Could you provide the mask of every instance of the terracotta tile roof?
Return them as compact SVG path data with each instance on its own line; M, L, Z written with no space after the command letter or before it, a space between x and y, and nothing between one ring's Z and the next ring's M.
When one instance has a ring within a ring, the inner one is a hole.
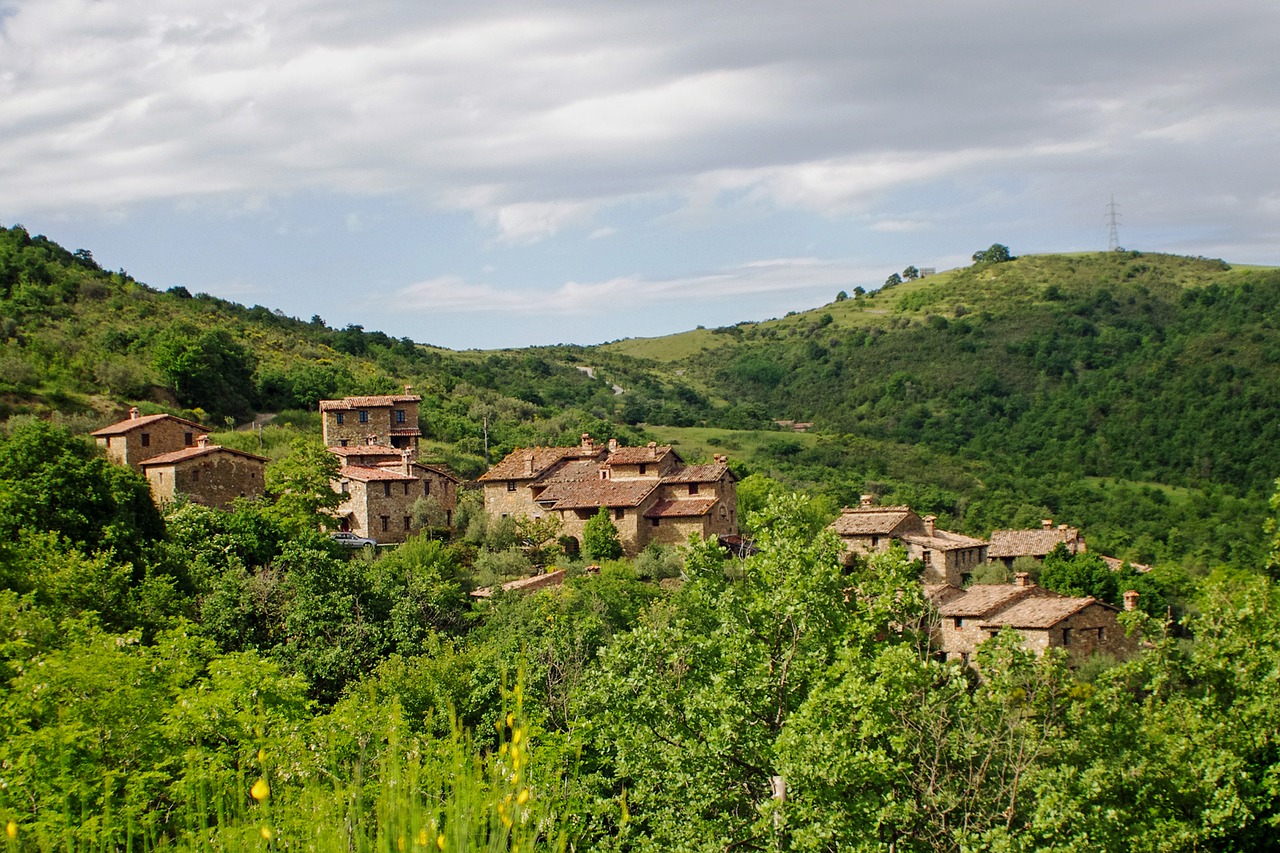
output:
M673 448L668 445L649 447L618 447L610 453L607 460L608 464L633 465L659 461L668 454L673 453Z
M555 502L551 509L561 510L570 509L587 509L601 507L637 507L657 486L657 481L637 480L591 480L587 481L554 483L546 488L538 498L539 503Z
M906 529L914 532L922 530L922 522L907 506L881 507L847 509L828 527L841 536L856 535L889 534L898 529L904 522L908 522Z
M911 533L900 536L903 541L940 551L958 550L986 546L986 541L947 531L935 529L934 536L929 536L924 533Z
M502 585L502 591L507 592L529 592L548 587L563 585L567 570L561 569L555 571L509 582ZM470 595L477 598L488 598L492 596L493 590L490 586L473 590Z
M92 436L109 436L125 434L135 429L154 424L167 419L189 426L202 433L207 432L207 428L195 422L172 415L162 413L123 420L102 428L91 433Z
M403 474L402 472L386 468L358 466L342 466L339 470L339 475L344 478L363 482L380 481L417 481L415 477Z
M976 584L964 590L960 596L951 595L947 600L937 605L939 614L945 617L984 617L994 613L1022 598L1037 594L1049 593L1036 585L1023 587L1013 584Z
M368 408L389 407L399 403L420 402L422 398L418 395L386 395L382 396L367 396L349 397L338 400L320 400L319 405L320 412L326 411L349 410L359 408Z
M540 481L541 485L562 482L576 482L599 479L600 462L594 459L568 461L556 468Z
M926 596L935 606L939 606L964 594L964 589L946 583L940 584L925 584L923 585Z
M588 450L578 447L539 447L524 449L518 448L510 453L502 460L477 479L481 482L536 479L553 467L565 460L585 458L594 459L601 455L608 448L597 446Z
M216 445L190 447L152 457L140 463L140 467L148 467L160 465L168 465L210 454L227 453L258 461L266 464L269 460L265 457L231 448Z
M437 464L429 463L416 462L414 466L422 468L450 480L456 484L462 482L462 478L445 466Z
M711 463L711 464L687 466L662 479L664 483L707 483L719 481L728 469L728 465L724 463Z
M1043 557L1048 554L1060 543L1078 542L1079 546L1083 546L1078 529L1070 528L1064 531L1055 528L1054 529L998 530L992 532L990 537L989 558L1003 558L1023 556Z
M1025 598L998 612L993 614L983 621L982 627L999 627L1007 625L1014 628L1031 629L1045 629L1053 627L1065 619L1094 604L1113 610L1110 606L1091 597L1081 598L1061 596L1054 594L1054 596L1039 596Z
M1124 560L1104 555L1098 555L1108 567L1111 571L1119 571L1127 561L1135 571L1140 573L1151 572L1152 566Z
M674 500L661 500L655 503L653 507L644 513L644 517L649 518L684 517L692 517L706 515L716 504L719 500L714 497Z
M327 449L335 455L342 457L357 456L378 456L393 457L397 459L401 458L403 453L401 449L383 445L350 445L348 446L331 446Z

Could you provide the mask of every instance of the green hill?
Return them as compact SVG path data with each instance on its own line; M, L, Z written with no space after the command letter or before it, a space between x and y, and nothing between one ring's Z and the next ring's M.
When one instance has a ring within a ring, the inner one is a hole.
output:
M1085 526L1092 544L1133 559L1258 565L1263 550L1259 519L1280 466L1280 269L1231 267L1222 261L1136 253L1031 256L944 272L778 319L599 346L457 353L353 326L334 329L318 316L306 321L176 288L162 291L99 268L88 251L72 252L18 227L0 230L0 416L53 414L83 432L117 417L129 405L186 412L214 425L245 422L258 412L287 412L279 421L304 426L318 398L387 392L409 383L424 396L423 425L429 450L470 476L484 469L486 425L490 460L517 446L573 442L583 430L635 442L651 437L676 443L691 460L726 451L743 475L756 474L824 496L831 508L867 492L936 513L944 524L976 534L1051 517ZM803 437L775 426L783 420L814 423Z

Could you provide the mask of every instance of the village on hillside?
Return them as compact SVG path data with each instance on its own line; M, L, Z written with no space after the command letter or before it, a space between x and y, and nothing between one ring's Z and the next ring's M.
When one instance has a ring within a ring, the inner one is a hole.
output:
M921 567L921 581L937 612L931 633L939 657L969 662L978 645L1007 627L1019 633L1033 652L1061 647L1077 662L1099 651L1118 657L1128 656L1135 647L1117 620L1119 609L1097 598L1068 596L1037 585L1026 570L1015 572L1013 583L974 583L974 572L993 562L1014 570L1016 561L1042 561L1057 548L1074 555L1088 550L1080 530L1047 519L1035 530L993 530L989 541L943 530L933 515L920 516L908 506L879 506L872 495L863 495L857 507L846 507L827 528L841 540L846 563L899 546ZM733 554L746 555L754 549L738 528L736 478L723 454L707 464L688 464L671 445L624 446L583 434L577 446L517 448L469 485L483 491L483 510L491 519L553 520L566 553L576 557L589 521L603 514L613 526L624 554L634 556L650 545L676 546L695 539L715 539ZM323 445L339 460L333 490L343 496L334 513L334 537L356 544L399 545L418 532L413 507L421 499L430 499L442 515L444 529L452 529L461 479L444 466L418 460L420 397L407 385L403 394L320 400ZM181 499L219 509L230 509L236 500L263 497L267 457L210 443L205 426L170 414L142 415L135 406L127 418L91 433L110 460L145 475L157 505ZM505 592L531 591L563 582L566 572L555 569L503 585ZM1125 592L1124 609L1136 609L1138 593ZM1101 557L1112 570L1121 568L1119 559ZM490 596L491 588L472 593L477 599Z

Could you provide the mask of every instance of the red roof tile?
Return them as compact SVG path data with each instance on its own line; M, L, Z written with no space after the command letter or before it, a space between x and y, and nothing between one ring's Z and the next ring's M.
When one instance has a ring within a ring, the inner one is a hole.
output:
M901 537L903 541L940 551L945 551L965 549L986 546L987 541L939 529L935 529L933 536L929 536L924 533L912 533L906 534Z
M1077 550L1083 550L1084 541L1079 538L1079 529L1069 528L1062 530L1054 528L1046 529L1041 528L1021 530L996 530L991 533L988 555L992 558L1005 558L1023 556L1043 557L1050 553L1059 543L1067 543L1070 549L1072 543L1077 543Z
M207 432L207 428L195 422L172 415L162 413L123 420L102 428L91 433L92 436L108 436L125 434L135 429L151 425L164 420L169 419L191 427L200 432Z
M1040 596L1027 598L993 614L983 621L982 627L999 627L1006 626L1025 629L1049 629L1067 618L1095 604L1111 610L1116 609L1091 597L1081 598L1061 596L1053 597Z
M657 481L637 480L590 480L588 481L555 483L548 486L537 499L539 503L554 502L552 508L557 510L574 509L587 509L601 507L637 507L657 486Z
M604 445L585 450L580 447L538 447L525 449L517 448L477 480L483 482L509 480L536 479L553 467L566 460L586 458L591 459L601 456L607 449Z
M261 462L265 465L269 460L265 457L231 448L217 445L208 445L202 447L198 446L185 448L180 450L152 457L140 463L140 467L148 467L174 464L185 460L216 453L228 453Z
M377 468L361 466L344 466L339 469L339 475L344 478L363 482L380 481L417 481L415 477L406 475L401 472L385 468Z
M608 464L631 465L643 464L657 461L674 451L670 445L649 447L618 447L609 453Z
M400 449L384 445L350 445L348 446L332 446L328 448L329 452L342 457L355 456L378 456L393 457L397 459L401 458L404 452Z
M857 535L886 535L896 531L901 532L907 531L918 532L923 530L921 520L907 506L846 509L828 528L842 536ZM905 522L906 526L899 530Z
M706 515L716 504L719 500L713 496L704 498L693 498L677 500L661 500L643 514L647 518L690 517Z
M385 395L381 396L369 396L349 397L338 400L320 400L319 405L320 412L326 411L349 410L359 408L368 408L391 407L398 403L420 402L422 398L418 395Z
M719 481L729 469L726 463L712 463L703 465L691 465L675 472L663 479L663 483L707 483Z
M945 617L984 617L998 611L1021 598L1036 594L1056 594L1035 586L1020 586L1013 584L976 584L964 590L961 596L952 595L937 605L938 613Z

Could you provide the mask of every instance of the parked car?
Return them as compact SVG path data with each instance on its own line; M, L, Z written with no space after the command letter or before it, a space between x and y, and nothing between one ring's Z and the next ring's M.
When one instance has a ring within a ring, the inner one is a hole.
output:
M377 541L371 538L362 537L350 532L335 532L331 534L332 540L336 543L343 546L353 548L376 547Z

